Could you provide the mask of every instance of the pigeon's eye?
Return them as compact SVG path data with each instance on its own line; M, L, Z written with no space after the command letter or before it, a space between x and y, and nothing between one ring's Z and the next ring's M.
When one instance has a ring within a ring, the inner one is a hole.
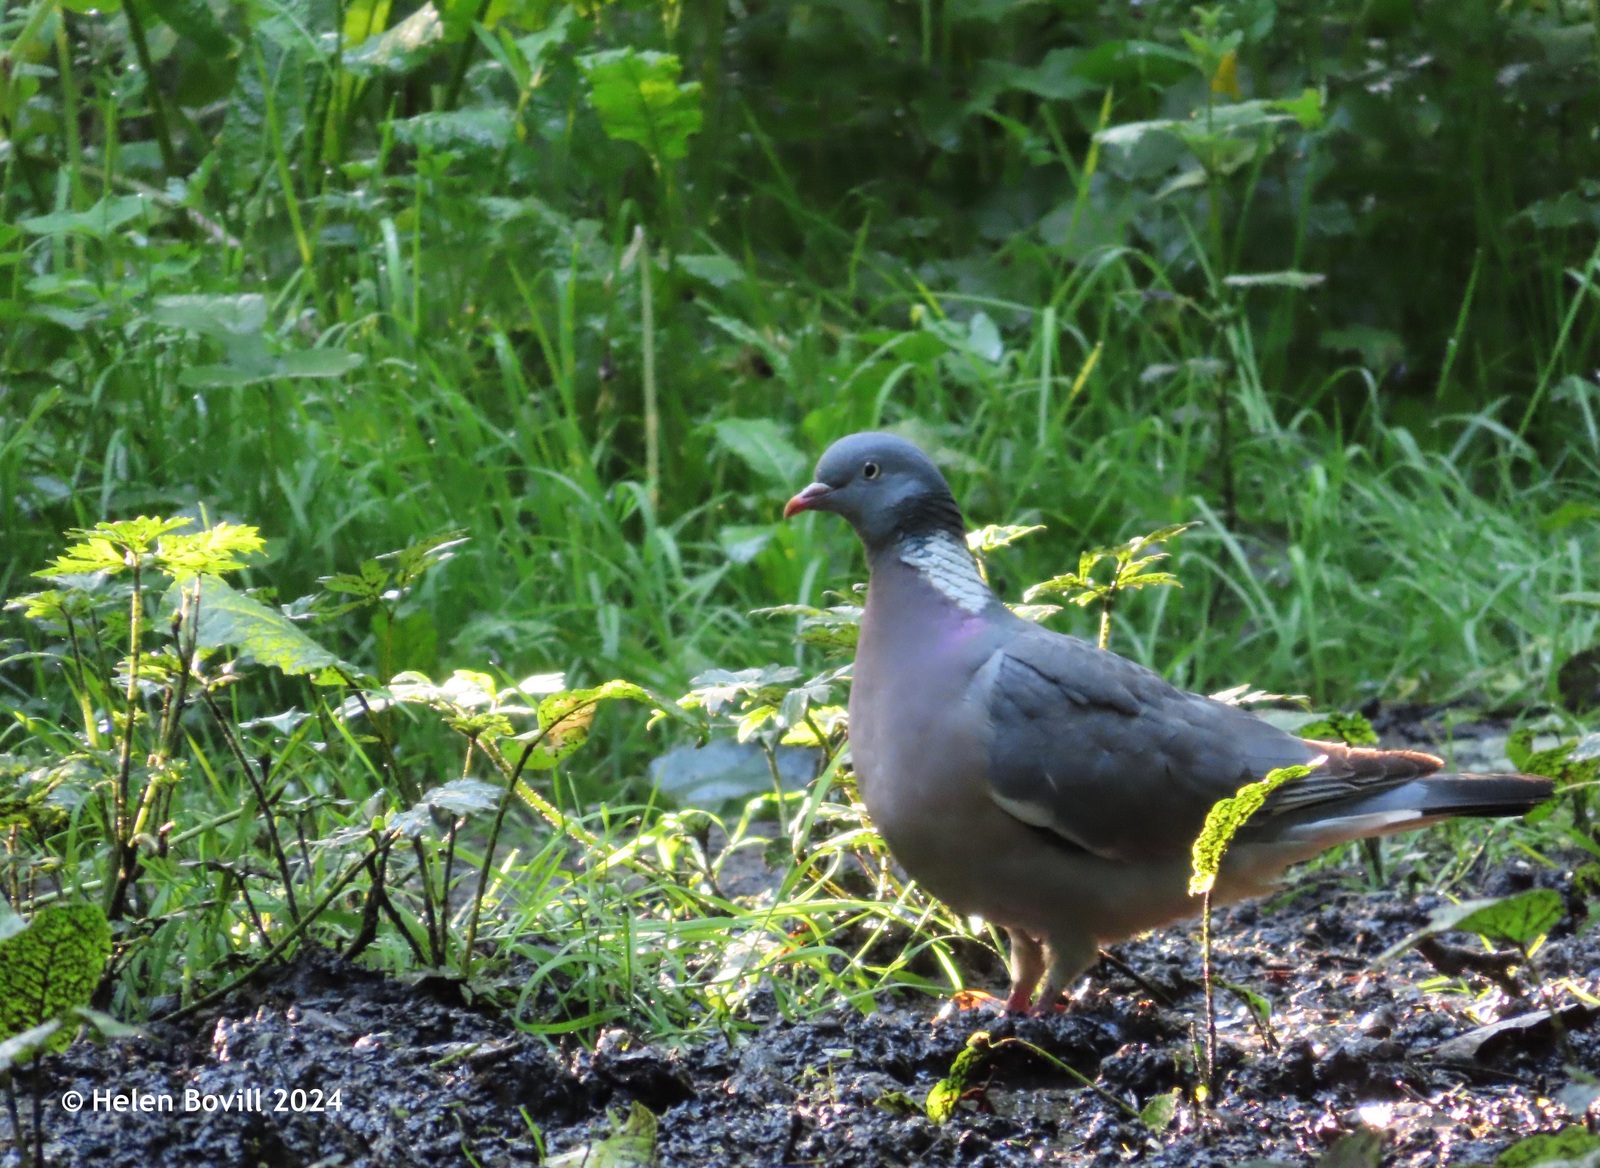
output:
M864 464L862 474L865 479L870 480L875 480L880 476L881 470L880 466L876 462L869 461Z

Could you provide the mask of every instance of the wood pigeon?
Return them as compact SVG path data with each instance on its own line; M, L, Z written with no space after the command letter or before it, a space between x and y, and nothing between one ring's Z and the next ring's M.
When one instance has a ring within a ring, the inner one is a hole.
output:
M1268 892L1288 865L1350 840L1419 828L1451 816L1502 816L1522 813L1553 794L1550 780L1515 774L1439 774L1443 760L1417 751L1365 749L1298 738L1235 706L1176 689L1151 670L1077 638L1050 631L1012 613L989 588L968 548L962 515L941 472L919 448L898 436L868 432L841 438L822 455L813 481L788 502L783 515L829 510L847 519L865 546L870 577L849 703L849 739L861 795L876 827L905 871L960 913L979 915L1007 931L1012 947L1009 1011L1048 1010L1105 945L1198 912L1199 901L1187 892L1192 845L1212 804L1277 768L1325 758L1309 775L1279 787L1235 837L1212 893L1218 903Z

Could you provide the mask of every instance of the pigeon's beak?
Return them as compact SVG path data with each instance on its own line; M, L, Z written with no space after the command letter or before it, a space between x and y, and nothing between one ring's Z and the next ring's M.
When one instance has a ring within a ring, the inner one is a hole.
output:
M817 509L823 500L831 493L832 489L828 484L821 482L813 482L789 500L785 506L783 514L785 520L800 512Z

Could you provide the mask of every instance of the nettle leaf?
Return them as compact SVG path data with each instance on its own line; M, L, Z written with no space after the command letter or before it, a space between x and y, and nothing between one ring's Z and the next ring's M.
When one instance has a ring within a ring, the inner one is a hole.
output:
M1196 897L1211 891L1227 850L1236 834L1279 786L1309 774L1325 760L1319 757L1310 764L1277 768L1271 771L1262 779L1239 788L1235 795L1219 800L1208 812L1203 829L1192 847L1192 873L1189 885L1189 894Z
M389 828L405 838L434 835L437 831L436 817L451 821L494 811L502 794L502 789L476 779L461 778L429 790L416 805L389 820Z
M590 100L609 138L633 142L643 147L657 166L686 157L688 138L702 127L700 82L680 83L681 62L675 54L637 50L629 47L588 54L576 60L591 85Z
M969 548L975 555L984 556L998 549L1006 547L1031 534L1046 530L1045 525L997 525L991 524L967 533L966 539Z
M187 603L192 611L198 589L197 635L198 646L210 649L231 647L261 663L291 675L309 675L315 684L333 684L342 680L342 675L359 671L313 640L285 616L249 596L236 591L215 575L201 575L193 580L173 585L163 597L162 611L169 616Z
M93 902L46 905L35 914L27 928L0 941L0 1038L15 1038L88 1005L111 952L111 934L104 912ZM60 1029L42 1037L43 1049L52 1050L67 1046L72 1031Z
M612 700L632 700L671 707L672 703L664 703L636 684L620 679L613 679L598 686L556 694L542 701L538 708L539 730L517 736L517 740L530 742L534 745L527 762L529 768L539 770L552 768L571 755L588 739L599 703Z
M1551 889L1533 889L1509 897L1479 903L1477 907L1454 921L1453 928L1478 934L1493 940L1501 940L1524 947L1545 936L1561 919L1565 910L1561 894Z
M1490 939L1501 940L1526 948L1549 932L1562 917L1565 909L1560 894L1549 889L1535 889L1508 897L1470 900L1436 909L1430 916L1429 924L1389 948L1376 959L1375 964L1385 964L1422 941L1442 933L1457 930L1473 932Z
M192 520L184 517L166 518L140 516L134 519L98 523L93 528L69 530L65 535L72 543L47 567L34 573L35 577L46 578L103 572L115 574L131 566L129 557L143 557L160 536L191 524Z
M777 606L752 610L751 616L796 616L801 617L797 637L800 642L832 650L853 650L858 643L863 609L860 605L838 605L823 609L812 606L795 604Z
M1522 727L1509 736L1506 746L1507 756L1516 768L1524 773L1550 778L1556 781L1558 790L1577 783L1591 782L1600 776L1600 754L1595 754L1588 740L1565 740L1548 749L1538 750L1533 749L1535 734L1531 728Z
M783 485L794 484L805 474L807 458L790 440L786 429L778 423L769 419L726 419L715 424L714 431L718 443L741 460L759 477L773 483Z
M702 709L715 717L736 701L742 706L757 704L776 704L802 675L798 667L770 665L738 671L719 669L708 670L692 679L690 691L680 698L678 704L687 709Z
M240 570L246 566L242 558L260 553L265 545L257 527L221 522L200 533L167 536L158 541L155 557L158 566L182 582L200 574L213 575Z
M1297 727L1294 732L1300 738L1343 743L1352 746L1376 746L1380 741L1369 720L1358 712L1334 712Z

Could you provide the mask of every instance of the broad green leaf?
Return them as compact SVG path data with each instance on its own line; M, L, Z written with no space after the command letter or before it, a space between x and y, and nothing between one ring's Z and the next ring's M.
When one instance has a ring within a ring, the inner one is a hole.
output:
M792 443L784 427L772 420L733 418L715 423L714 430L718 443L745 463L758 477L775 484L798 487L806 469L807 457Z
M361 366L365 359L360 355L333 348L319 348L307 350L296 350L277 355L261 352L242 352L227 363L190 366L179 373L179 383L188 388L239 388L279 380L337 378Z
M309 675L316 684L333 684L342 679L339 671L357 672L331 652L323 648L286 617L253 598L232 589L218 577L204 574L189 582L172 586L162 599L163 612L170 615L186 602L192 605L196 587L198 591L197 644L208 649L231 647L261 663L291 675Z
M120 227L146 214L149 199L142 195L106 196L84 211L76 212L63 210L36 217L20 219L19 224L24 230L37 235L81 235L102 239L107 238Z
M237 295L189 294L158 297L150 313L150 318L160 324L184 329L209 337L221 338L231 335L252 335L261 333L268 323L269 309L266 297L256 292Z
M206 0L133 0L153 13L179 36L193 43L204 53L223 57L230 52L233 43Z
M707 671L691 679L691 690L679 699L679 705L688 709L702 708L715 717L736 700L743 705L777 703L802 675L797 667L773 665L737 671L715 669Z
M477 147L497 151L510 141L515 131L516 122L513 110L499 106L473 106L465 109L424 113L405 119L399 119L389 122L397 139L408 144L426 146L437 152L457 146Z
M695 255L678 255L673 262L690 276L704 281L719 289L744 281L747 277L745 269L729 257L718 254L699 254Z
M415 806L391 819L388 826L404 838L436 835L435 811L441 812L452 821L496 810L503 792L501 788L475 779L461 778L429 790Z
M10 1039L88 1004L102 974L111 949L110 927L100 906L90 901L49 905L37 911L26 929L0 941L0 1039ZM61 1030L45 1037L45 1049L61 1049L70 1039L70 1030Z
M1559 893L1547 889L1534 889L1508 897L1476 899L1441 907L1432 912L1428 925L1395 944L1377 957L1374 964L1385 964L1423 940L1454 929L1475 932L1488 938L1507 941L1525 948L1549 931L1561 918L1565 908Z
M1218 801L1208 812L1203 828L1192 848L1192 873L1189 885L1189 894L1194 897L1211 891L1228 848L1237 833L1277 787L1311 773L1324 759L1318 758L1309 764L1277 768L1271 771L1261 780L1242 786L1234 795Z
M686 157L688 138L701 128L700 83L679 83L681 65L677 55L628 47L579 56L578 63L590 84L590 102L599 115L605 132L614 139L634 142L644 148L657 166Z
M379 35L370 37L344 53L343 65L354 74L367 76L379 72L402 74L419 65L445 44L445 29L439 13L432 0L428 1L400 22Z
M613 679L598 686L555 694L540 703L538 709L539 730L516 736L518 740L532 742L533 748L527 764L529 768L539 770L552 768L576 751L588 738L598 705L609 700L630 700L668 707L673 705L653 696L636 684L620 679Z
M1454 928L1525 947L1547 934L1561 919L1565 911L1561 894L1551 889L1534 889L1485 903L1455 921Z

